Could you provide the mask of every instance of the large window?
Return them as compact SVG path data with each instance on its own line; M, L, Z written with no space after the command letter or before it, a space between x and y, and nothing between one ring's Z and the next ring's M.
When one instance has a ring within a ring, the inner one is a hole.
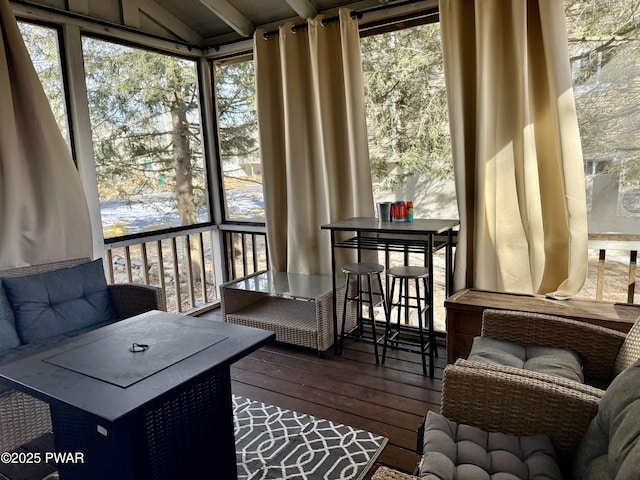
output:
M582 145L587 196L589 236L592 240L598 242L599 248L606 248L607 267L605 273L603 251L590 250L589 271L581 296L612 301L627 301L630 270L636 270L630 263L629 247L617 241L626 239L621 234L640 235L640 114L640 4L633 0L588 1L565 0L565 6L572 77Z
M84 37L82 43L104 236L108 238L206 222L210 220L208 203L206 171L202 151L202 139L196 61L125 46L95 38Z
M414 202L416 217L458 218L453 179L450 138L439 23L434 23L365 37L361 41L370 155L376 201L410 200Z
M230 60L215 62L214 67L218 120L218 136L222 170L225 216L228 221L265 222L262 182L261 160L259 146L255 88L254 65L250 58L235 58Z
M610 233L640 233L640 123L640 4L633 0L611 0L606 2L565 0L565 5L574 91L584 155L589 218L589 230L591 234Z
M58 31L53 28L18 21L19 28L32 61L49 101L57 123L68 144L70 144L69 126L67 116L65 97L58 38Z
M361 44L370 158L375 201L413 201L415 218L458 218L453 173L448 115L439 24L433 23L367 36L361 39ZM444 331L445 265L444 252L433 257L436 283L434 291L435 330ZM381 253L379 259L381 263L389 261L391 266L402 265L407 260L404 253L392 252L388 259ZM417 266L424 261L423 257L416 255L408 261ZM408 323L417 327L417 316L410 316Z

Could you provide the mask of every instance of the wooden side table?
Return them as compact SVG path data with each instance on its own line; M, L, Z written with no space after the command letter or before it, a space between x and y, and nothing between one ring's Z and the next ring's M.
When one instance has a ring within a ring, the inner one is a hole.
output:
M541 296L505 293L468 289L463 289L450 296L445 302L447 313L446 319L447 341L447 363L454 363L457 358L468 358L474 336L480 336L482 317L482 313L486 308L524 311L558 316L599 325L626 333L640 317L640 305L572 299L568 300L556 300Z

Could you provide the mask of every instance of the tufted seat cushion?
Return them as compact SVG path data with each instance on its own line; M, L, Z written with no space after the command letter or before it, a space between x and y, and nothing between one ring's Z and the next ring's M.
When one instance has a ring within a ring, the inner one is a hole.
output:
M4 290L15 317L16 331L22 344L37 343L83 328L118 319L111 299L103 269L102 260L80 264L76 266L39 274L3 279Z
M545 435L520 437L501 433L488 433L478 428L453 422L438 414L430 411L425 424L423 457L419 466L419 475L422 480L508 480L561 479L562 475L555 459L555 451L550 439Z
M478 362L489 363L518 368L560 377L584 384L584 375L581 357L574 351L555 347L530 345L521 345L511 342L482 336L474 338L472 348L467 360Z

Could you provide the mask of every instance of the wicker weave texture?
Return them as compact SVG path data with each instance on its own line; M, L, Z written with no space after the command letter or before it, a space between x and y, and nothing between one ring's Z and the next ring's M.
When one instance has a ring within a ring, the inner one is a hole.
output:
M397 471L387 467L383 466L379 467L371 478L371 480L419 480L419 478L408 474Z
M121 478L155 480L194 479L211 478L210 473L215 471L221 479L235 478L235 446L233 440L233 414L231 400L231 385L228 367L221 367L190 380L166 392L112 422L103 419L100 423L107 435L96 434L96 417L83 409L63 404L55 404L51 406L56 449L62 452L82 451L86 461L81 464L62 463L58 466L61 478L102 479L117 479Z
M331 347L334 343L333 314L332 304L333 294L329 292L313 301L307 301L274 297L261 293L229 288L222 285L221 291L222 314L226 322L274 331L277 341L315 349L321 352ZM347 329L356 325L356 309L350 306L347 312ZM340 288L337 293L338 318L341 318L344 293L344 288Z
M618 354L614 368L614 374L617 375L640 358L640 321L636 322L628 333L626 338Z
M551 377L547 374L532 371L515 367L469 361L464 359L458 359L455 365L471 368L482 369L521 377L526 382L528 379L540 381L572 389L584 394L592 396L597 399L600 399L605 391L587 384L583 384L570 380L559 377Z
M117 311L120 318L128 318L152 310L159 310L166 311L166 305L164 296L162 290L158 287L146 285L134 284L116 284L108 286Z
M9 451L43 434L51 431L51 422L49 406L45 403L21 392L11 390L0 395L0 452Z
M453 421L476 426L486 431L502 432L517 435L529 435L546 434L551 438L562 463L568 460L583 436L591 419L596 415L600 397L548 381L530 378L485 368L485 364L467 365L456 364L446 366L443 381L442 414Z
M613 379L613 368L620 349L625 339L625 334L600 326L554 316L527 312L487 309L483 312L482 335L496 339L509 341L525 345L540 345L571 349L577 352L584 360L584 369L585 375L608 381Z
M12 278L29 275L48 272L64 268L72 267L84 263L89 262L90 258L81 258L77 259L66 260L37 265L21 267L0 271L0 278Z
M228 313L225 318L225 322L269 330L276 332L276 340L282 342L317 349L318 342L315 318L315 310L304 309L292 301L288 306L278 299L265 298L251 305L236 313Z

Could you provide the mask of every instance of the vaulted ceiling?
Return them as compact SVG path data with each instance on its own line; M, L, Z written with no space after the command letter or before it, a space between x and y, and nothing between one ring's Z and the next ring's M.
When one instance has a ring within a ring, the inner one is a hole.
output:
M260 0L10 0L23 11L32 6L41 7L48 12L72 14L80 18L84 17L114 25L119 25L153 35L199 47L214 46L251 38L256 28L273 28L287 21L299 22L322 12L333 16L341 6L357 11L369 11L374 19L379 20L393 16L404 16L437 6L437 0Z

